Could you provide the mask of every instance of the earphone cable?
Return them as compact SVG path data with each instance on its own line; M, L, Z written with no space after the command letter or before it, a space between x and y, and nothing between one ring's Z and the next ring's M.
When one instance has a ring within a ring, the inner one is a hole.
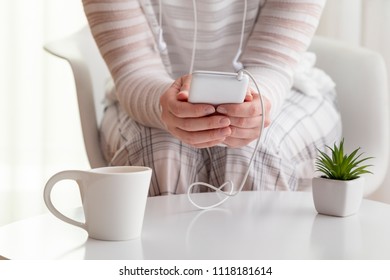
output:
M197 10L196 1L194 0L192 1L193 7L194 26L193 37L193 44L192 49L191 60L190 64L189 73L192 74L194 69L195 55L196 51L197 39L198 26L197 21Z
M249 162L247 171L246 172L239 187L238 191L234 192L234 183L231 181L224 182L221 186L217 187L207 183L203 182L195 182L191 184L188 188L187 195L189 201L196 207L203 210L210 209L218 206L222 204L230 198L236 195L241 192L249 175L250 169L252 165L255 156L259 148L261 141L265 124L265 108L262 96L261 96L259 87L254 76L250 72L245 69L241 69L238 73L239 76L240 73L246 73L254 83L259 96L262 116L260 133L258 138L252 155ZM198 204L191 198L192 190L195 186L199 186L199 185L207 187L221 194L225 195L225 198L214 204L207 206L203 206ZM227 192L222 189L227 186L230 185L230 190Z

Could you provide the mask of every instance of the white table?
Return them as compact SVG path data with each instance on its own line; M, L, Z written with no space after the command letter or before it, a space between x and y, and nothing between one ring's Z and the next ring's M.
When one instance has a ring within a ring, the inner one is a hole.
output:
M50 214L43 215L13 223L0 228L0 255L12 259L170 259L390 259L390 205L364 199L358 214L345 218L331 217L317 214L313 204L311 193L297 192L243 192L216 209L203 211L195 209L188 201L186 195L181 195L149 198L145 215L142 237L136 240L121 242L109 242L90 239L82 229L64 223ZM216 194L195 194L194 198L205 203L211 202ZM81 211L77 208L73 214Z

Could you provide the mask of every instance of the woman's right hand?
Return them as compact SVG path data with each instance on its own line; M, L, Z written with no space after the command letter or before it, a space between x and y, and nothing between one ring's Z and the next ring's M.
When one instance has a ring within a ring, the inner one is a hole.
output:
M204 148L223 143L225 139L231 135L230 120L225 115L214 114L216 111L213 105L205 104L193 104L188 102L188 93L191 81L191 75L186 75L177 79L160 98L160 103L162 111L161 117L168 131L176 138L185 143L198 148Z

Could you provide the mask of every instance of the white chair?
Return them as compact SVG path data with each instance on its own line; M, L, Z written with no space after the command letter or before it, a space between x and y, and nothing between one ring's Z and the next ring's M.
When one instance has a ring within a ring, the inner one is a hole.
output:
M317 54L317 66L329 73L336 83L343 125L343 133L347 150L351 150L360 147L365 154L374 157L372 170L374 174L366 177L367 181L366 195L370 194L379 187L383 180L387 169L388 159L389 128L388 95L385 65L383 59L375 52L365 49L351 46L329 39L316 37L309 49ZM102 102L104 95L105 83L110 75L105 64L100 55L88 27L85 28L63 40L46 44L44 49L52 54L68 61L74 74L82 128L86 150L91 167L97 167L106 165L99 147L98 127L102 117L104 108Z
M100 148L98 126L103 116L104 106L103 102L105 92L106 82L110 75L107 67L100 54L88 26L80 30L80 31L61 40L45 44L44 49L50 53L69 62L74 76L81 124L84 142L87 155L90 164L92 168L101 167L107 165Z
M354 149L360 147L365 156L372 156L375 158L369 162L374 165L370 170L375 174L366 176L366 184L365 195L367 196L379 188L386 175L389 157L389 96L386 67L383 58L376 52L360 47L356 47L334 40L322 37L316 37L309 49L317 54L317 66L329 74L335 82L343 128L343 136L345 140L346 149L350 152Z

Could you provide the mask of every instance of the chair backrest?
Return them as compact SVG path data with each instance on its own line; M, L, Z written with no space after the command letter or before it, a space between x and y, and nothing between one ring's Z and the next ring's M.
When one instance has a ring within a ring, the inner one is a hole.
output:
M341 115L346 148L350 152L354 149L360 147L365 156L373 156L374 158L369 162L374 165L370 170L375 174L366 176L366 184L365 195L369 195L379 187L383 181L386 174L389 156L389 94L387 80L387 75L384 60L378 53L361 47L353 47L345 43L327 38L319 37L315 37L310 48L317 56L317 66L329 74L336 83L336 89L338 97L338 102Z
M109 71L100 54L88 26L84 28L68 37L61 40L49 43L44 46L45 50L54 55L68 61L71 67L74 76L81 123L85 147L90 164L93 168L107 165L102 154L99 143L99 132L98 128L103 115L104 105L103 103L106 85L110 75Z

